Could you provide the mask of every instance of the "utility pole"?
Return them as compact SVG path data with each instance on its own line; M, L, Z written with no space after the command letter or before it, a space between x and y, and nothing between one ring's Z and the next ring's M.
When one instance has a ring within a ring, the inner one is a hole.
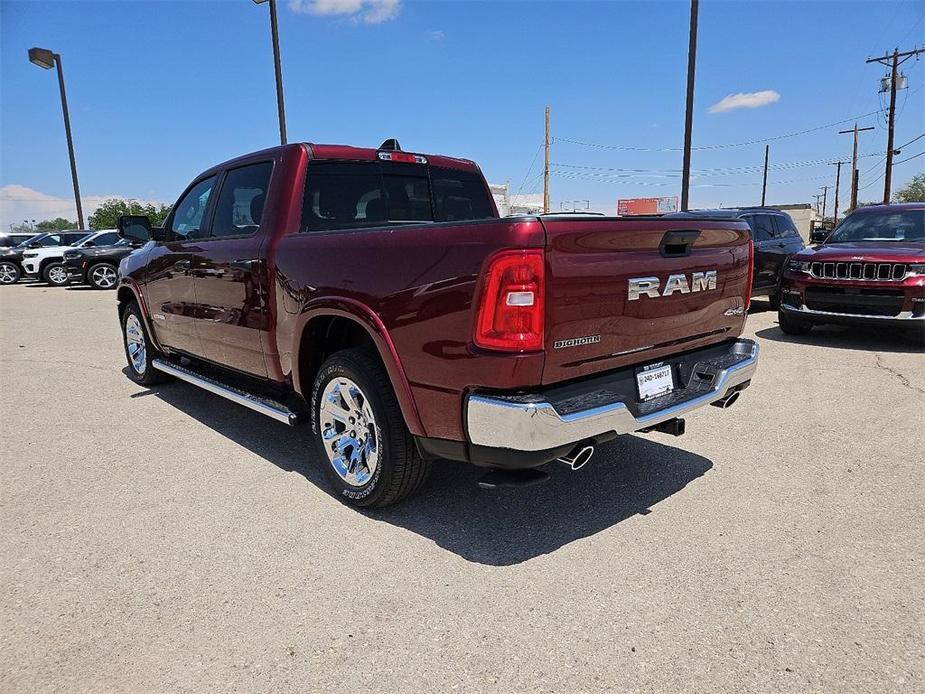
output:
M815 199L815 211L818 216L820 213L820 201L823 196L822 194L814 194L813 196Z
M769 145L766 145L765 150L764 166L763 183L761 201L761 206L764 207L766 202L767 180L768 173L769 155Z
M550 156L550 106L545 106L545 146L544 181L544 186L543 203L544 213L550 212L550 195L549 178Z
M848 162L838 161L833 163L837 168L835 188L834 208L833 219L833 226L837 226L838 221L839 201L840 173L842 165Z
M283 145L287 144L287 139L285 113L281 67L276 0L269 0L269 5L271 29L271 37L274 59L274 68L276 84L278 118L279 122L280 142ZM268 0L254 0L255 4L262 4Z
M858 180L859 179L858 164L858 132L874 130L872 127L859 128L856 122L854 128L850 130L839 131L839 134L853 133L853 148L851 172L851 198L849 211L853 211L857 206Z
M681 197L680 204L681 211L687 211L689 207L689 193L692 139L692 127L695 75L698 14L699 8L699 0L691 0L690 13L689 43L687 81L685 127Z
M888 137L887 146L883 204L889 204L891 195L891 179L894 150L894 133L897 84L899 75L898 68L903 62L924 52L925 48L919 48L900 53L897 48L892 53L880 57L867 59L866 63L876 62L891 67L890 86L890 101L888 125Z
M827 192L830 186L824 186L820 188L822 188L823 192L822 196L823 200L822 209L822 220L824 224L826 214L827 200Z

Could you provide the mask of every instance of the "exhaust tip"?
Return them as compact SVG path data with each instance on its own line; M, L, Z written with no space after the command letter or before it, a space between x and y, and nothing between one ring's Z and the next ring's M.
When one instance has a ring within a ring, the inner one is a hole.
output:
M739 391L735 391L726 397L711 403L712 405L723 409L727 409L733 405L738 399L740 395Z
M557 460L569 466L573 471L581 468L589 462L594 452L594 447L589 445L581 448L573 455L560 458Z
M595 450L593 446L586 446L580 450L573 460L572 463L572 469L575 470L579 469L589 462Z

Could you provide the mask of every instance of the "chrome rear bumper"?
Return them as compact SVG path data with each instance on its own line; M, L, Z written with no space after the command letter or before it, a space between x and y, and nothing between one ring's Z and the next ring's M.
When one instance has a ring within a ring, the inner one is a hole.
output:
M684 391L677 391L667 406L636 416L622 399L594 407L561 414L552 403L540 397L523 400L513 397L470 394L467 399L466 418L468 438L473 445L527 451L540 451L567 445L611 433L624 434L652 427L660 423L683 415L722 399L751 379L757 367L758 345L750 340L739 340L731 345L729 352L733 360L714 373L710 387L692 392L691 398L678 400ZM722 362L731 361L727 355Z

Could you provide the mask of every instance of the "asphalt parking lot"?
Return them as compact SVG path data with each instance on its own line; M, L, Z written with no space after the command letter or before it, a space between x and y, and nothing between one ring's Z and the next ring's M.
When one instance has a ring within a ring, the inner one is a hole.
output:
M292 429L181 382L146 390L126 378L113 293L25 284L0 288L0 370L3 386L2 417L0 691L68 691L499 691L909 692L925 690L925 473L925 359L919 346L900 337L831 327L798 339L783 336L767 306L758 301L747 330L761 342L761 366L752 386L728 412L712 408L690 417L684 438L655 434L626 437L607 446L580 472L557 467L547 484L522 491L485 492L476 488L477 470L450 463L438 466L420 497L381 512L359 513L329 496L305 430Z

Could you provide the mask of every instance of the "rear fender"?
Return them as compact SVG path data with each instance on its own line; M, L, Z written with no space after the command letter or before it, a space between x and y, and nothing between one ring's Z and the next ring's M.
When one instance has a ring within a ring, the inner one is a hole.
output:
M373 342L385 367L408 429L414 435L425 436L423 427L412 395L410 386L393 343L384 325L377 315L363 304L347 298L323 298L309 303L298 317L294 333L293 355L300 354L301 341L306 331L305 328L312 319L321 316L338 316L354 321L366 330ZM303 383L300 371L302 360L295 358L292 365L293 383L296 391L307 401L310 396L312 383Z

